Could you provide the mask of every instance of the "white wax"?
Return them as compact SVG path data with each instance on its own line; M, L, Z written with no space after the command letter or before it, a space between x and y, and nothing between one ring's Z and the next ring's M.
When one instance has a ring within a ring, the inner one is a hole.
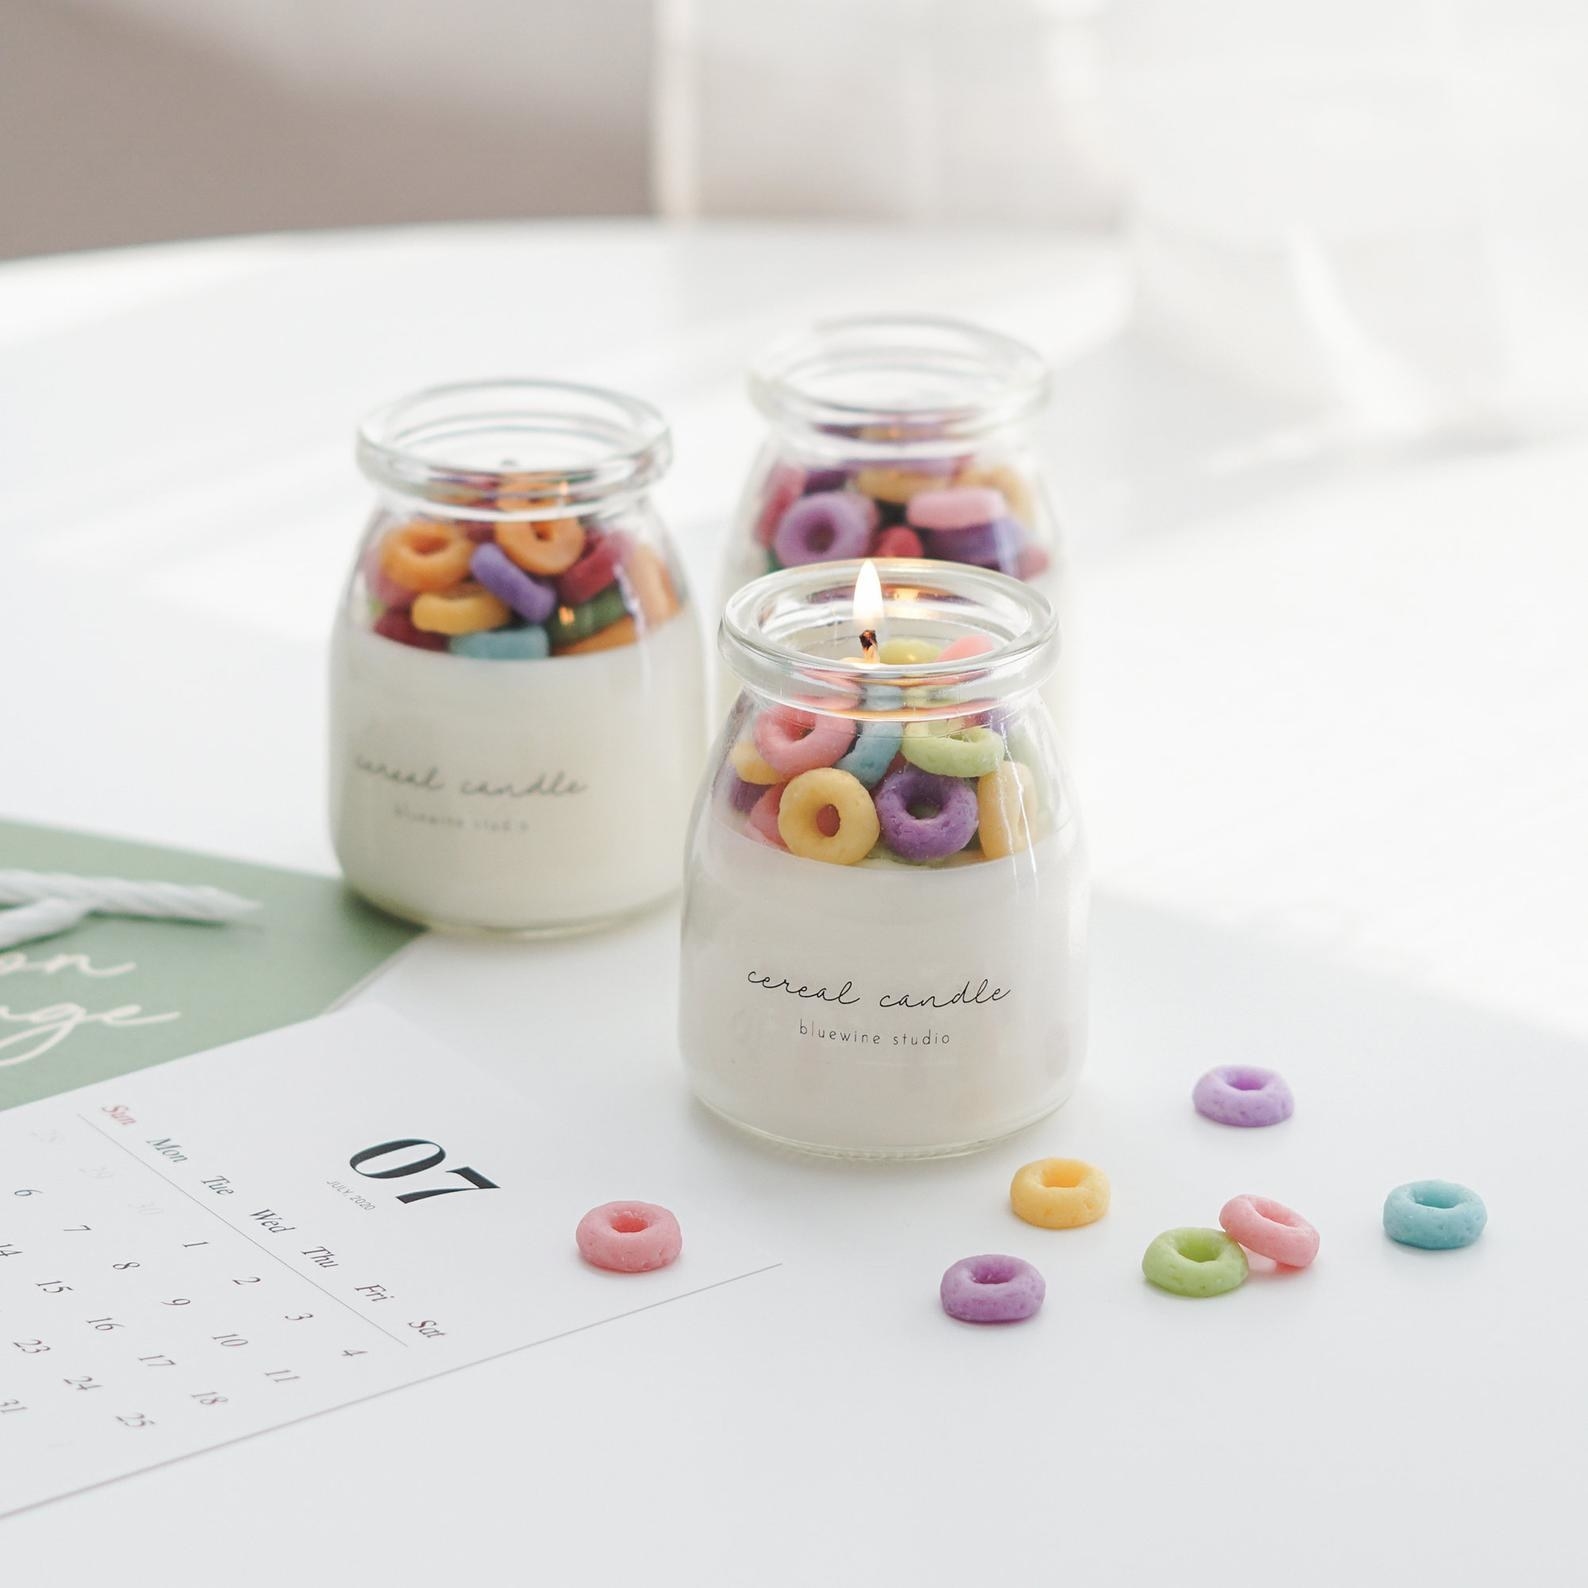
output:
M730 1118L782 1140L845 1154L908 1155L968 1149L1012 1132L1060 1105L1072 1090L1085 1051L1085 886L1077 826L1073 819L1022 856L950 867L836 866L791 856L747 838L707 810L699 820L687 894L681 981L680 1039L694 1086L704 1102ZM902 996L941 1007L883 1007Z
M340 620L333 642L330 761L333 840L346 877L357 890L393 911L431 924L515 931L574 929L631 913L667 895L679 884L683 837L703 758L702 659L694 617L686 610L636 644L580 655L530 661L482 660L421 651Z

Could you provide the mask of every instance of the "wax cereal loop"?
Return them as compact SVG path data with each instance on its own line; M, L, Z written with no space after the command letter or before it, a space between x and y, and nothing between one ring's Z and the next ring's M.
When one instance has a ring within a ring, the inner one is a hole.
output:
M916 494L941 488L943 481L941 474L890 467L875 467L862 470L855 477L855 487L863 496L900 506L907 504Z
M756 748L767 763L788 777L819 768L830 767L850 750L855 734L855 724L848 719L780 706L762 712L756 721L754 732Z
M1422 1180L1401 1185L1388 1194L1383 1209L1383 1226L1391 1239L1401 1244L1429 1250L1450 1250L1472 1245L1484 1231L1488 1210L1479 1194L1464 1186L1444 1180Z
M1225 1293L1239 1287L1248 1276L1248 1262L1243 1248L1221 1230L1185 1227L1168 1230L1156 1237L1143 1254L1142 1267L1145 1277L1161 1289L1186 1297L1205 1298Z
M837 561L865 555L878 518L874 504L863 496L847 491L834 491L803 496L784 513L778 525L772 547L775 558L786 567L825 561Z
M734 770L742 780L752 784L769 785L783 782L783 775L762 758L752 741L744 740L735 743L729 753L729 760Z
M906 725L901 747L905 759L922 770L944 776L965 778L982 776L993 771L1005 757L1005 746L1002 736L986 728L977 726L948 727L945 723L913 723Z
M1017 1257L999 1254L985 1254L965 1258L952 1265L942 1276L939 1292L942 1309L951 1317L967 1323L994 1324L1022 1321L1035 1315L1045 1299L1045 1280L1032 1265Z
M412 591L431 592L443 590L467 578L474 545L459 526L448 520L411 520L389 532L382 542L379 559L381 571L398 584Z
M576 1243L583 1258L594 1266L614 1272L633 1273L651 1271L668 1266L679 1257L682 1245L681 1230L675 1215L663 1206L637 1201L618 1201L598 1206L584 1215L576 1229Z
M875 808L885 843L902 859L918 862L942 859L966 847L977 827L977 796L967 781L939 776L909 765L886 775L875 796Z
M563 645L559 653L567 657L609 650L635 644L639 637L637 624L632 616L625 615L614 622L582 638Z
M961 471L956 477L955 483L964 486L979 486L996 490L1004 497L1013 516L1025 524L1031 524L1035 517L1035 505L1031 487L1019 473L1007 465L995 464L991 465L974 465Z
M1193 1102L1198 1112L1217 1123L1245 1128L1260 1128L1283 1122L1293 1114L1294 1100L1288 1085L1277 1072L1253 1066L1217 1066L1200 1077L1193 1091Z
M863 860L877 842L881 829L874 804L868 790L851 775L828 765L798 775L783 788L778 810L778 833L789 850L800 857L849 866ZM830 833L824 831L821 816L829 810L836 813L836 829Z
M1028 1163L1016 1172L1010 1187L1011 1206L1016 1215L1029 1224L1048 1229L1076 1228L1098 1221L1109 1210L1110 1184L1107 1175L1095 1166L1077 1159L1049 1158Z
M529 573L545 577L560 575L573 566L582 554L586 538L584 529L577 518L562 518L546 520L508 521L496 525L496 540L508 557Z
M509 621L512 613L506 604L479 584L464 583L442 592L427 592L417 597L411 610L412 621L417 628L428 632L456 636L500 628Z
M679 611L680 600L671 575L661 557L649 546L636 544L619 569L619 576L629 587L646 625L654 630Z
M879 648L879 660L886 665L901 665L912 666L932 662L938 658L941 648L938 644L924 639L899 637L883 641Z
M1006 761L977 780L977 798L980 846L987 859L1000 859L1026 851L1030 846L1037 801L1035 776L1027 765L1013 761Z
M867 787L872 788L884 777L898 752L902 737L902 725L895 722L878 721L862 723L852 749L835 763L836 768L851 774Z
M465 634L452 637L448 647L453 654L481 660L540 660L548 656L550 647L544 627L531 625Z
M915 528L938 532L955 532L990 523L1007 515L1008 505L1002 493L992 487L962 486L939 488L914 495L908 506L908 521Z
M780 850L787 849L779 833L779 815L782 796L787 785L779 783L764 789L751 809L747 821L747 830L753 836Z
M1225 1232L1247 1250L1285 1267L1304 1268L1312 1264L1319 1247L1319 1233L1310 1223L1288 1207L1271 1199L1247 1194L1231 1198L1220 1211L1219 1222Z
M499 546L493 543L483 543L474 548L469 568L475 580L504 602L529 624L543 624L557 604L557 595L553 586L528 574L509 559Z

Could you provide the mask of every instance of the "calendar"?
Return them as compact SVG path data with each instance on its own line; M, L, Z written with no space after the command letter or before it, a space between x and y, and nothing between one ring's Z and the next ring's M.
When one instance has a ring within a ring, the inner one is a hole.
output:
M636 1158L539 1113L396 1016L364 1006L0 1113L0 1514L570 1332L764 1273L777 1265L700 1174L674 1186L628 1183ZM666 1202L679 1213L687 1244L676 1264L652 1274L612 1275L583 1265L573 1244L574 1225L590 1205L629 1196Z

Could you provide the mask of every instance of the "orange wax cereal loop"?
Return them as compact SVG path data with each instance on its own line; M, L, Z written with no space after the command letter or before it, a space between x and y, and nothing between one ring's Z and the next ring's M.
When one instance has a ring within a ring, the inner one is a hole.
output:
M415 627L426 632L458 636L500 628L510 620L511 612L505 604L477 583L464 583L442 592L427 592L415 600L410 617Z
M1035 778L1030 768L1021 763L1006 761L977 779L977 799L980 841L983 854L990 859L1004 858L1029 849L1032 839L1032 828L1037 802Z
M791 852L801 857L841 865L853 865L865 858L878 841L881 826L870 794L857 778L828 765L799 774L784 787L778 808L777 831Z
M498 524L495 533L497 542L512 561L529 573L544 576L553 576L563 573L575 563L583 552L586 536L581 523L575 517L545 520L511 521Z
M606 627L581 639L565 645L557 653L562 656L585 654L617 648L634 644L638 638L637 626L632 616L624 616Z
M680 603L670 573L660 556L649 546L636 544L620 568L620 577L628 584L647 627L657 627L677 613Z
M1075 1228L1097 1221L1108 1211L1111 1187L1105 1173L1091 1164L1076 1159L1050 1158L1026 1164L1015 1174L1009 1190L1012 1209L1026 1223L1049 1229Z
M382 573L408 590L430 592L446 589L467 578L473 546L460 526L449 521L417 519L401 525L389 532L381 544L379 563Z

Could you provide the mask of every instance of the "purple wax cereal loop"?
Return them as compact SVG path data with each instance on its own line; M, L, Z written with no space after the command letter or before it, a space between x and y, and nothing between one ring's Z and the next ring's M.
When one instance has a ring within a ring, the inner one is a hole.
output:
M882 781L874 798L884 841L902 859L918 862L945 858L964 848L978 826L978 801L973 781L934 774L913 766L904 766L888 774ZM931 815L915 815L912 807L930 807Z
M772 549L779 562L785 567L864 556L876 521L876 509L868 499L853 492L838 491L804 496L794 503L783 515L777 526Z
M1024 1260L1004 1254L986 1254L964 1258L945 1271L940 1284L940 1298L943 1309L950 1316L964 1322L982 1324L1017 1322L1033 1316L1040 1308L1045 1296L1045 1283L1040 1273Z
M550 616L558 601L554 586L530 575L513 562L497 544L479 544L472 553L469 566L472 577L531 625L542 623Z
M1247 1128L1268 1126L1287 1120L1294 1110L1294 1099L1288 1085L1277 1072L1252 1066L1229 1065L1214 1068L1201 1077L1193 1090L1192 1099L1198 1112L1217 1123Z

